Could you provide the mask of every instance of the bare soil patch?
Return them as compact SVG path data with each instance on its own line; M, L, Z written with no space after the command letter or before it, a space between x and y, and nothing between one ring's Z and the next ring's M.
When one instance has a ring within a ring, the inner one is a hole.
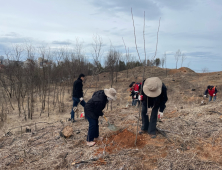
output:
M137 145L135 145L136 134L126 129L124 129L110 134L105 136L101 142L96 143L102 147L98 149L95 155L96 155L104 151L108 153L114 153L119 151L120 150L128 148L136 148L136 147L140 148L144 146L145 146L146 142L146 137L141 135L138 135Z

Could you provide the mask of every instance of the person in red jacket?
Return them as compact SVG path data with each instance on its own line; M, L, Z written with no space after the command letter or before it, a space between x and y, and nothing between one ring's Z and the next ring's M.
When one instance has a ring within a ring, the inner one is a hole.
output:
M139 99L138 101L138 96L141 86L142 83L139 83L133 82L129 85L131 94L130 96L132 96L132 106L136 106L137 105L137 101L139 105L140 103Z
M208 96L206 95L209 94L209 101L212 101L212 97L214 102L216 100L217 90L215 86L211 86L209 85L206 90L204 94L204 97Z

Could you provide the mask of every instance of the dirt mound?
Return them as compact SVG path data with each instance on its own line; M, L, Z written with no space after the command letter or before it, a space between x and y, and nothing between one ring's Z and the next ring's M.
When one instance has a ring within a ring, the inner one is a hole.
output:
M124 149L129 148L136 147L135 144L136 134L125 129L126 130L121 131L121 130L109 135L103 139L103 141L98 143L98 145L102 145L103 144L107 147L103 148L99 148L96 153L97 154L101 153L105 148L105 150L106 152L111 153ZM137 138L137 147L143 147L146 143L145 137L139 135Z
M168 72L168 74L183 73L196 73L194 71L189 68L185 67L182 67L178 69L170 69Z
M196 71L194 71L189 68L186 67L182 67L178 69L181 73L182 72L194 73Z

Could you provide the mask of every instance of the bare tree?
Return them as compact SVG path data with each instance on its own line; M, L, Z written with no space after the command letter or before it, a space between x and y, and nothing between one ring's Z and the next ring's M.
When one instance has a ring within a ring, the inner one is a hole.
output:
M116 81L117 83L117 79L118 75L117 77L119 70L119 63L121 56L122 55L118 52L116 56L115 70L116 74Z
M206 67L203 67L202 69L202 73L208 73L209 71L210 70Z
M164 59L166 72L166 77L167 75L167 66L166 68L167 55L165 51L164 55Z
M140 63L142 63L139 52L138 51L136 39L135 26L133 16L132 7L131 9L132 19L133 23L134 33L135 44L136 48ZM145 41L145 10L144 13L144 24L143 33L144 47L145 59L146 61L146 56ZM160 25L160 21L161 17L159 20L159 24L157 33L157 37L156 48L155 53L153 57L153 61L155 58L157 53L158 41L158 37ZM137 127L136 136L135 144L136 146L138 132L138 128L140 116L141 111L142 107L140 107L139 115L137 123ZM145 66L147 65L144 65L143 76L143 80L145 76Z
M94 35L93 40L92 49L93 47L92 57L93 55L93 61L94 61L93 63L97 68L100 72L101 68L101 63L100 61L102 53L102 48L103 44L102 39L99 35ZM98 80L99 82L99 78L98 76Z
M30 44L26 44L26 49L25 47L27 58L27 62L28 60L27 66L24 68L26 71L27 80L26 80L28 92L27 106L28 112L28 118L32 119L32 117L34 113L34 87L36 74L35 73L37 67L37 63L35 63L35 57L34 59L35 53L35 48Z
M93 38L92 49L93 47L92 57L93 55L93 64L95 65L95 69L93 74L98 77L97 78L98 81L96 81L96 89L98 89L98 85L97 83L99 80L99 72L100 74L102 70L102 66L100 61L101 59L102 52L102 48L103 44L102 39L99 35L94 35Z
M112 88L113 84L114 76L115 67L119 57L119 52L113 49L110 49L110 50L106 58L105 64L108 71L109 71L110 75L110 80L111 84L110 84Z
M128 64L130 60L129 49L128 47L128 50L127 50L125 42L123 36L122 38L124 44L125 50L125 59L126 63L127 75L127 79L128 77L128 73L129 65Z
M185 54L183 53L182 52L181 59L181 67L182 67L184 60L187 58Z
M165 62L165 58L164 55L161 59L161 65L163 69Z
M181 52L182 51L178 50L175 55L174 57L175 57L176 64L176 68L177 70L177 65L179 60L181 56Z
M12 50L13 59L14 59L13 63L12 63L14 71L15 71L14 76L13 78L15 83L14 86L15 92L15 96L17 101L19 112L19 116L20 116L22 109L22 97L24 88L23 79L24 79L22 65L21 58L24 51L23 47L20 45L13 45Z

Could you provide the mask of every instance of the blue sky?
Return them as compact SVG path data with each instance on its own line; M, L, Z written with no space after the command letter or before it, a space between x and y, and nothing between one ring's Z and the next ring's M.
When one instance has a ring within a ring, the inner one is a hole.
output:
M65 46L69 48L75 47L77 38L82 44L84 54L91 60L93 36L97 34L102 38L103 44L103 56L109 49L111 44L124 55L125 49L122 39L123 36L126 45L130 53L137 58L134 40L133 26L131 12L132 6L136 31L137 43L141 58L144 58L143 40L144 10L146 15L145 26L146 51L149 58L153 57L155 52L159 19L161 16L158 44L157 57L162 58L164 53L167 52L167 68L176 68L174 56L179 48L187 57L183 65L199 72L204 68L208 68L209 71L222 71L222 57L221 53L222 41L222 0L139 0L135 1L131 0L114 0L110 1L98 0L76 1L70 0L8 0L1 2L0 23L0 55L4 55L4 50L10 48L15 44L23 44L27 41L36 47L43 46L54 48L53 49ZM177 67L182 65L180 60Z

